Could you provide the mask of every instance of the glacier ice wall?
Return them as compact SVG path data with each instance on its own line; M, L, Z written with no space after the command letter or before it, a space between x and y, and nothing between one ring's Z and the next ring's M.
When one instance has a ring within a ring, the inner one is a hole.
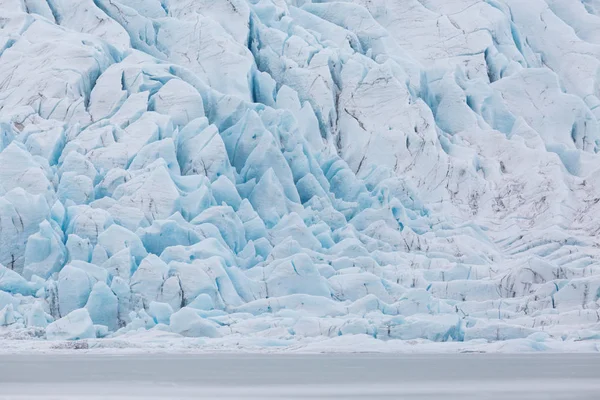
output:
M528 337L579 340L600 338L600 125L600 2L593 0L351 0L0 0L0 334L11 337L70 339L115 336L146 330L168 331L190 337L247 337L287 339L362 334L381 339L424 339L433 341L500 340Z

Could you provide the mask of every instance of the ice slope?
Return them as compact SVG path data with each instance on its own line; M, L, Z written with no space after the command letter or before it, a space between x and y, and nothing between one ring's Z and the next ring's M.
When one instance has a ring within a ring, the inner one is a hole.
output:
M487 341L527 338L534 349L543 341L600 340L600 125L600 2L557 0L355 0L351 1L269 0L0 0L0 334L6 337L64 339L115 337L150 330L192 337L241 337L269 341L365 334L378 340Z

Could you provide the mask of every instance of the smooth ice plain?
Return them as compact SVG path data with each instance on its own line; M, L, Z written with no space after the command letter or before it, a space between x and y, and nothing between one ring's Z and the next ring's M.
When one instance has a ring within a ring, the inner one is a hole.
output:
M539 355L460 354L438 355L317 354L311 355L260 355L252 354L156 355L102 356L82 354L78 355L21 355L7 356L0 365L1 400L102 399L118 400L167 398L172 399L399 399L413 400L466 399L497 400L509 398L523 400L595 400L600 389L598 374L600 359L597 355L548 354Z

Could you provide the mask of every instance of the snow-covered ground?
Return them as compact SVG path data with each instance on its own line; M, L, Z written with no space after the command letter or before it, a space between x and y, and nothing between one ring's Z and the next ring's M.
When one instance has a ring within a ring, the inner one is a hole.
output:
M362 350L399 351L403 349L599 351L600 331L600 1L596 0L319 0L0 0L0 340L15 352L24 342L43 350L64 347L65 340L90 339L93 346L262 349L345 346Z
M269 355L175 355L98 356L88 355L20 355L2 357L7 361L0 364L1 400L99 399L121 400L130 399L390 399L420 400L457 399L479 399L560 400L564 399L595 400L600 389L597 371L600 366L600 358L596 355L493 355L471 354L433 355Z

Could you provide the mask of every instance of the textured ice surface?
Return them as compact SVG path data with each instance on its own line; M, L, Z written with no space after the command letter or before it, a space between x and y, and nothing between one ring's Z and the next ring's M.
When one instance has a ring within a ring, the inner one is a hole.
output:
M384 340L479 341L523 340L523 347L542 349L542 342L600 340L600 123L600 5L596 1L530 0L355 0L351 1L269 0L0 0L0 336L63 339L135 337L148 330L173 338L187 336L268 345L360 334L372 337L365 347Z

